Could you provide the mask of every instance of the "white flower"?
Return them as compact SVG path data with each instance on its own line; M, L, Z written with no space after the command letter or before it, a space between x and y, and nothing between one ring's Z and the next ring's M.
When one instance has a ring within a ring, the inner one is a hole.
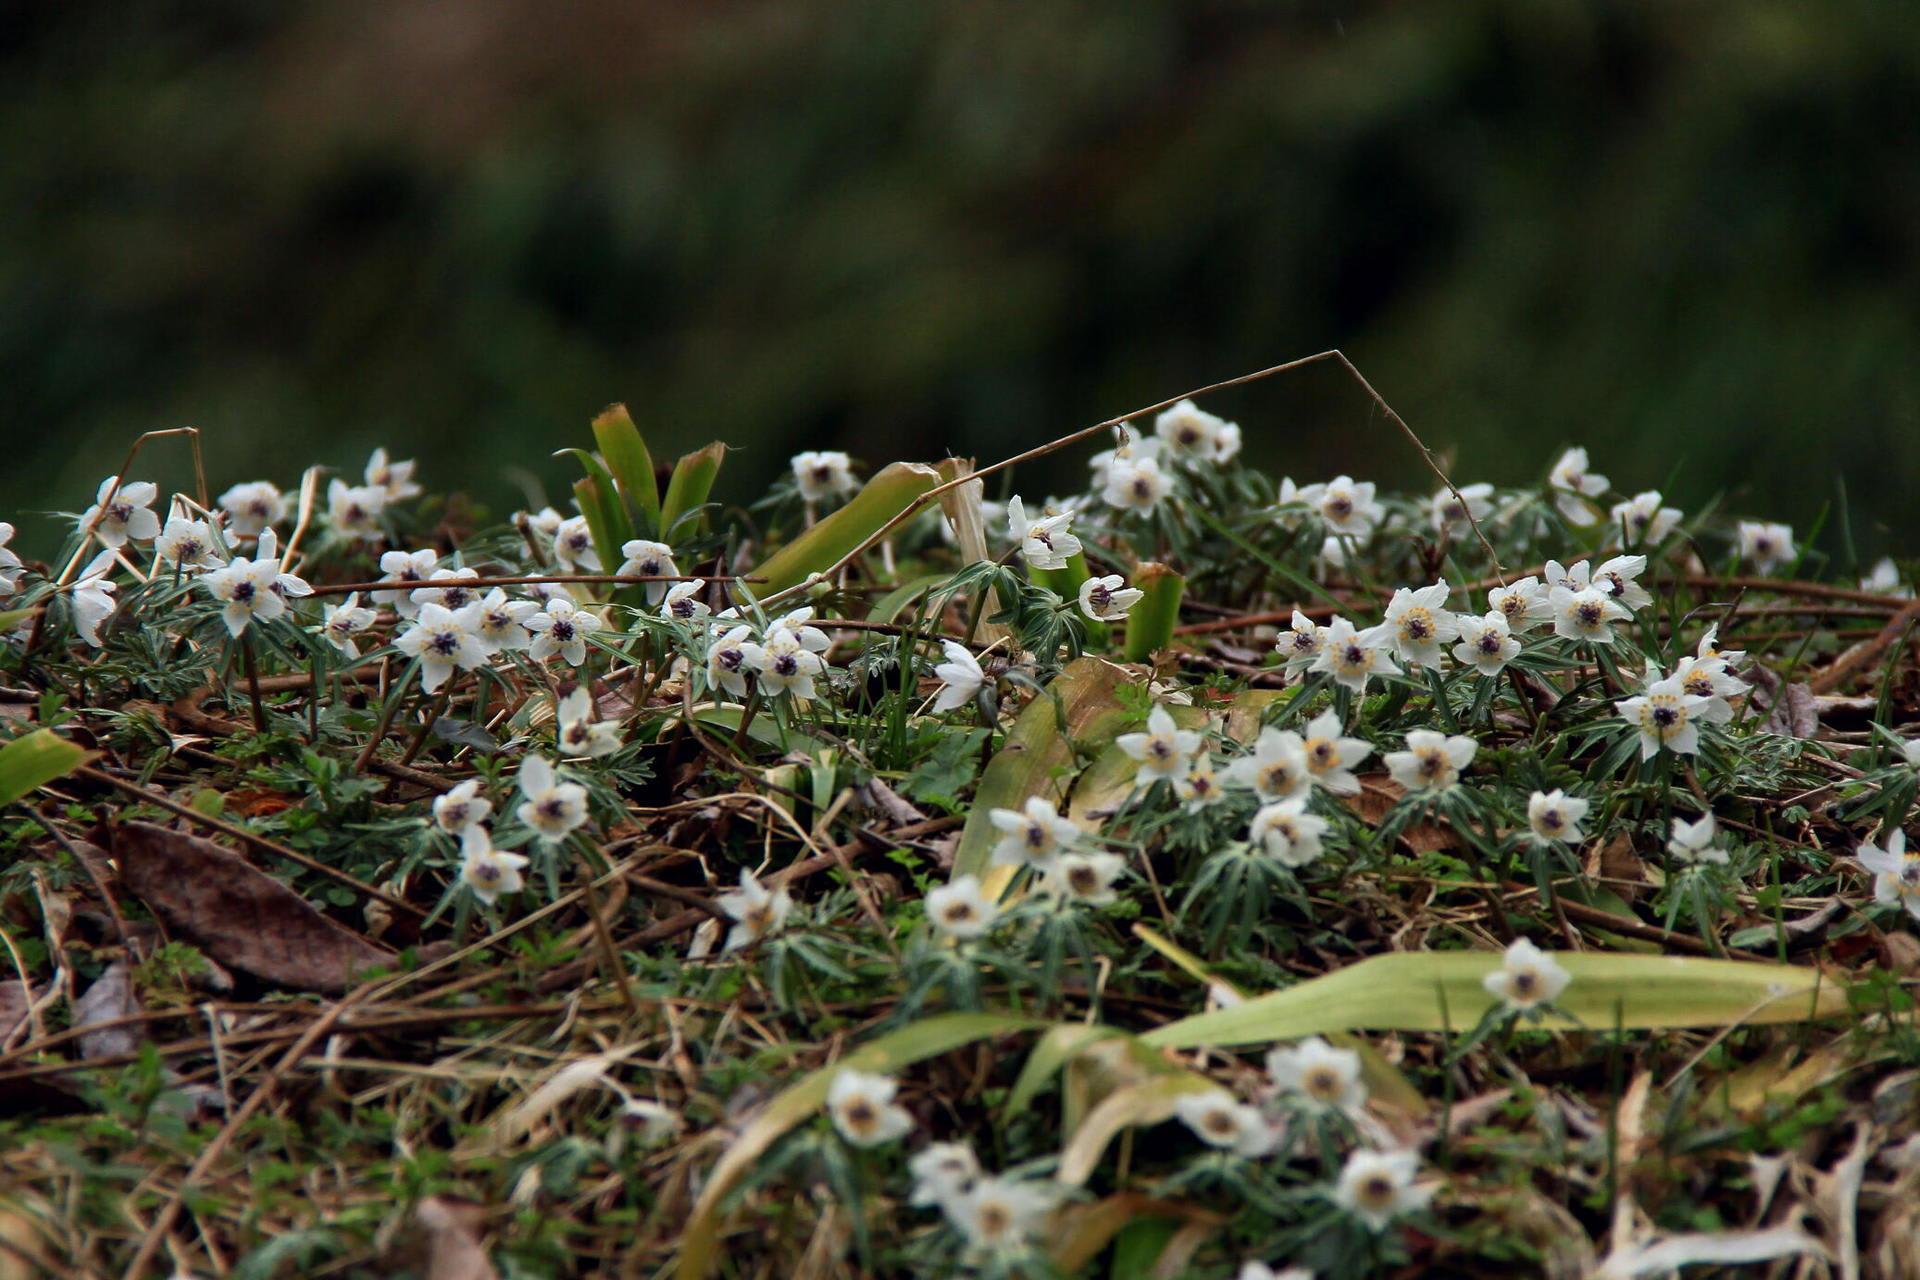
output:
M1861 579L1859 585L1862 591L1877 593L1903 599L1913 599L1914 593L1911 587L1903 585L1899 567L1891 557L1884 557L1876 562L1869 574Z
M947 661L934 667L934 674L943 682L932 709L935 714L964 706L973 700L984 683L984 672L977 661L965 646L951 640L943 640L942 645Z
M890 1077L842 1067L832 1079L826 1105L834 1125L844 1140L855 1146L870 1147L902 1137L914 1128L914 1122L906 1111L893 1102L899 1084Z
M457 612L480 601L480 591L470 583L479 576L476 568L436 568L429 577L428 584L414 590L409 594L409 602L416 608L430 603L439 605L451 611Z
M1321 837L1331 824L1325 819L1306 812L1304 797L1265 804L1256 811L1251 821L1248 842L1261 846L1265 853L1286 867L1299 868L1310 864L1320 856L1322 851Z
M831 647L832 641L823 630L808 624L814 613L809 605L792 610L776 621L776 625L782 627L791 632L802 648L816 654L825 654Z
M1672 676L1686 694L1707 699L1706 704L1698 710L1696 718L1703 723L1730 723L1735 715L1729 699L1748 692L1752 686L1729 673L1726 658L1685 656L1678 661Z
M99 635L99 628L118 606L115 596L117 585L110 577L115 563L115 551L110 548L99 555L83 570L73 589L71 606L75 630L90 646L101 647L103 643Z
M1574 843L1585 837L1579 826L1591 807L1591 801L1566 795L1562 788L1549 792L1533 792L1529 798L1528 819L1533 837L1542 842L1557 842Z
M1346 618L1336 618L1323 630L1321 650L1308 669L1329 674L1340 684L1362 695L1370 676L1400 674L1400 668L1392 662L1386 650L1393 636L1384 625L1357 632Z
M1460 773L1477 753L1477 741L1464 735L1450 736L1430 730L1410 730L1406 736L1407 751L1384 754L1383 760L1393 780L1410 792L1438 791L1454 785L1459 779Z
M804 500L811 503L830 497L851 493L858 485L851 473L851 460L844 451L805 451L794 456L790 462L792 473Z
M1361 1079L1361 1066L1358 1051L1334 1048L1321 1036L1310 1036L1292 1047L1276 1047L1267 1054L1266 1068L1275 1085L1281 1089L1299 1095L1311 1110L1357 1115L1365 1105L1367 1090Z
M1547 597L1547 588L1535 577L1530 575L1504 587L1496 587L1489 591L1487 599L1490 611L1499 613L1507 620L1511 633L1524 633L1550 620L1553 615L1552 607Z
M1194 731L1179 729L1165 707L1156 705L1149 715L1146 731L1120 735L1115 740L1122 751L1139 763L1134 785L1145 788L1157 781L1175 781L1189 771L1192 757L1202 748L1202 736Z
M562 515L550 505L535 513L515 512L514 521L517 527L524 518L526 526L550 541L556 536L563 521Z
M1312 484L1299 489L1296 497L1316 511L1331 533L1365 540L1385 516L1384 506L1375 500L1376 485L1371 482L1356 482L1343 474L1330 482Z
M1524 1010L1555 1000L1570 982L1571 976L1551 955L1539 949L1528 939L1518 938L1504 951L1501 967L1483 976L1483 985L1489 994L1515 1009Z
M1387 633L1394 653L1407 662L1438 668L1444 664L1440 643L1458 636L1458 624L1455 616L1444 607L1450 588L1443 578L1434 584L1417 590L1397 589L1385 612L1383 628Z
M1613 557L1603 562L1591 573L1591 585L1596 589L1601 590L1629 612L1636 612L1652 603L1652 595L1636 580L1648 564L1644 555L1624 555Z
M1085 617L1097 621L1110 621L1126 617L1129 611L1143 596L1143 591L1125 587L1125 579L1118 574L1089 579L1081 585L1078 595L1079 608Z
M1072 847L1079 838L1079 829L1072 821L1061 816L1055 807L1041 796L1027 798L1021 810L994 808L988 814L993 827L1002 833L992 852L992 865L1028 866L1043 872L1052 868L1062 850Z
M1224 772L1224 780L1230 785L1253 788L1263 801L1282 800L1304 795L1312 784L1312 777L1301 738L1296 734L1268 727L1261 730L1251 755L1234 761Z
M1150 513L1171 490L1172 480L1152 456L1138 456L1126 461L1117 460L1106 470L1101 500L1118 510L1141 514Z
M1277 1133L1257 1108L1239 1102L1225 1090L1183 1093L1175 1099L1175 1114L1193 1133L1210 1146L1229 1150L1245 1158L1259 1158L1272 1152L1277 1145Z
M1238 451L1239 427L1200 409L1189 399L1183 399L1156 416L1154 427L1156 436L1162 441L1169 456L1186 464L1223 461ZM1225 457L1221 456L1223 445L1223 431L1232 433Z
M1725 849L1712 846L1718 832L1713 815L1709 812L1696 821L1690 823L1683 818L1673 818L1672 834L1667 844L1668 852L1682 862L1724 865L1729 862L1729 855Z
M199 580L200 585L223 604L223 618L232 636L239 637L253 620L270 622L287 611L286 597L311 595L309 585L296 576L281 572L275 536L270 529L261 533L255 559L236 557L223 568L203 575Z
M601 620L595 613L577 607L569 601L556 598L547 600L543 609L524 618L522 624L533 636L527 655L537 662L543 662L557 654L570 665L577 667L586 662L586 636L600 628Z
M341 535L375 542L383 536L380 520L388 500L385 488L373 486L349 486L336 476L328 485L328 512L330 523Z
M1678 680L1658 677L1658 672L1650 672L1643 694L1615 703L1616 710L1625 720L1637 727L1641 736L1641 758L1648 759L1663 747L1677 754L1697 753L1699 743L1698 724L1709 699L1688 694Z
M1325 630L1297 609L1293 613L1289 627L1278 634L1274 648L1283 658L1286 672L1296 673L1312 665L1319 656L1324 643Z
M618 571L620 576L672 578L680 575L672 556L671 548L665 544L642 539L634 539L623 544L621 551L625 558ZM646 599L649 605L659 604L666 596L672 584L662 581L644 583Z
M1174 779L1173 785L1176 795L1182 801L1186 812L1195 813L1224 799L1223 783L1214 770L1210 757L1203 751L1194 757L1187 773Z
M1025 1249L1031 1239L1041 1234L1045 1219L1059 1199L1059 1189L1051 1184L1020 1181L1001 1177L983 1177L974 1182L970 1189L946 1204L947 1217L975 1251L997 1254L1016 1253Z
M1102 851L1062 853L1047 875L1045 888L1060 897L1087 906L1105 906L1115 901L1118 896L1112 885L1125 868L1124 860L1116 855Z
M704 580L695 579L670 585L659 607L659 615L666 620L676 621L689 625L701 623L712 614L710 606L696 598L707 587Z
M775 624L762 643L742 642L739 647L745 658L757 674L761 688L770 696L789 694L802 700L816 697L814 679L826 666L817 654L805 648L798 637L783 624Z
M234 485L218 496L218 505L228 514L230 532L241 538L255 538L266 528L284 521L287 514L286 502L280 491L271 483L265 480Z
M1383 1230L1394 1217L1417 1211L1425 1207L1432 1197L1434 1188L1417 1186L1413 1181L1418 1170L1418 1156L1410 1151L1384 1152L1356 1149L1349 1156L1343 1168L1334 1193L1335 1202L1377 1232Z
M374 602L393 606L402 617L410 618L418 616L419 606L412 598L413 591L433 574L438 561L438 553L430 547L411 552L396 550L388 551L381 556L380 566L384 576L379 581L399 584L396 588L375 590L371 597Z
M1158 460L1164 443L1158 438L1136 435L1129 427L1122 425L1114 429L1116 442L1114 448L1097 453L1088 459L1088 466L1097 479L1103 480L1109 470L1116 465L1130 465L1141 457Z
M553 548L556 559L567 572L597 574L602 571L602 564L589 523L584 516L575 516L563 519L553 533Z
M792 900L785 886L769 891L752 871L743 869L739 876L737 889L719 896L715 902L735 923L723 945L723 953L739 950L767 935L783 929L792 909Z
M175 566L181 573L220 568L222 563L215 549L212 534L207 522L177 515L170 517L155 543L155 549L161 563Z
M983 1173L978 1160L970 1145L963 1142L932 1143L908 1161L908 1172L916 1180L908 1202L915 1206L947 1205L966 1194Z
M460 874L461 880L484 903L491 906L500 894L520 891L524 887L520 870L530 861L525 856L498 850L492 846L490 835L483 826L469 825L462 830L463 856Z
M423 692L436 692L456 669L472 670L487 662L487 652L472 631L478 612L475 605L456 613L437 605L423 605L411 628L394 640L394 646L403 653L420 660Z
M943 934L957 939L969 939L981 936L990 931L998 917L998 908L982 891L978 877L970 874L959 877L947 885L930 890L926 896L927 919Z
M129 482L121 485L117 476L110 476L100 485L95 503L80 516L79 529L88 532L106 548L118 548L130 541L143 542L155 538L161 531L159 518L150 508L158 495L157 487L151 482Z
M1351 557L1353 538L1345 535L1329 534L1324 537L1314 559L1313 567L1316 574L1323 578L1329 577L1336 571L1346 567Z
M711 641L707 655L707 672L709 684L720 688L735 697L745 697L748 691L744 672L753 669L747 650L751 629L743 624L732 628Z
M1332 794L1341 795L1357 794L1362 786L1352 770L1372 752L1371 746L1364 740L1342 736L1343 727L1336 712L1328 708L1309 722L1300 744L1311 780Z
M1598 644L1611 644L1615 638L1611 624L1631 618L1629 612L1603 591L1591 586L1578 591L1555 585L1549 593L1549 600L1553 613L1555 633L1564 638Z
M1082 543L1068 530L1073 517L1072 511L1029 518L1022 499L1016 495L1009 500L1007 508L1009 532L1030 567L1036 570L1055 570L1065 567L1070 557L1080 552Z
M444 831L457 835L486 821L492 810L491 802L479 794L481 782L476 778L462 783L434 800L432 808L435 823Z
M387 501L399 501L420 495L423 490L412 478L416 465L414 460L391 462L386 449L382 447L373 450L364 470L365 485L383 491Z
M1473 523L1484 520L1491 510L1492 485L1488 483L1477 483L1458 488L1458 496L1450 489L1443 489L1432 495L1428 502L1429 521L1436 533L1451 536L1462 534L1470 528L1469 514Z
M1510 624L1505 614L1495 611L1478 618L1468 615L1457 618L1457 630L1461 641L1452 648L1454 658L1464 665L1472 665L1482 677L1497 677L1521 650L1521 643L1512 637Z
M473 632L489 656L506 651L524 649L530 645L532 637L525 624L526 619L541 609L534 601L509 599L501 588L493 588L475 607Z
M601 757L618 751L623 744L619 721L598 721L594 719L596 709L586 685L582 683L575 686L558 704L556 710L556 743L563 755L570 757Z
M1603 494L1610 485L1605 476L1589 472L1588 451L1582 447L1573 447L1566 450L1549 473L1548 484L1555 492L1556 505L1567 520L1578 527L1592 525L1597 519L1595 508L1589 500Z
M349 659L358 659L359 649L355 638L373 626L376 616L373 610L358 606L359 593L353 592L339 603L325 607L323 621L318 630L323 637Z
M0 595L7 595L17 591L19 582L24 572L24 567L17 555L7 545L15 534L14 526L10 523L0 521Z
M1695 656L1702 659L1722 659L1727 663L1729 668L1743 659L1747 655L1745 650L1722 650L1717 647L1717 638L1718 624L1709 627L1698 643Z
M1858 846L1855 857L1862 867L1875 874L1874 896L1876 901L1883 904L1900 903L1916 920L1920 920L1920 850L1909 853L1906 848L1906 833L1896 828L1889 833L1885 849L1869 844Z
M1248 1260L1243 1262L1234 1280L1314 1280L1312 1272L1303 1267L1288 1267L1280 1271L1276 1271L1266 1264L1257 1260Z
M1654 546L1664 541L1682 519L1680 509L1661 506L1662 494L1658 491L1645 491L1624 502L1614 505L1610 513L1612 523L1621 529L1623 541L1631 545Z
M558 781L551 762L542 756L530 753L523 761L517 773L517 785L526 799L515 811L519 820L549 842L558 842L586 822L588 815L586 788L576 783Z
M1741 557L1752 563L1757 572L1766 575L1782 565L1792 562L1797 554L1790 526L1786 524L1742 521L1738 525L1738 537Z

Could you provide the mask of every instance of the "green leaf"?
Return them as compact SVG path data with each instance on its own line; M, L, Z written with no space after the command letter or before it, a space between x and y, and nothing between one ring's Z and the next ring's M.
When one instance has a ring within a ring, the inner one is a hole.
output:
M706 503L727 451L726 445L716 442L680 458L674 467L659 515L660 541L669 541L682 517ZM696 519L694 528L688 533L704 532L708 522L704 514Z
M633 526L649 539L658 538L662 528L662 511L652 459L642 436L624 404L616 403L603 410L593 421L592 428L600 454L623 496L640 518Z
M927 757L901 781L900 790L909 800L937 804L950 811L957 811L963 807L961 796L978 771L980 750L988 731L982 729L943 734Z
M1124 653L1129 662L1147 662L1153 652L1169 645L1179 618L1179 609L1185 585L1185 578L1165 565L1149 562L1138 566L1130 585L1143 592L1143 597L1134 605L1127 618Z
M70 772L98 756L98 752L90 752L46 729L41 729L9 742L0 749L0 805L9 804L22 798L41 786Z
M1481 980L1501 965L1500 955L1489 952L1413 952L1378 956L1234 1007L1196 1015L1145 1033L1141 1042L1159 1048L1233 1047L1349 1030L1468 1031L1495 1004ZM1572 978L1557 1004L1566 1016L1548 1015L1540 1025L1553 1029L1718 1027L1741 1023L1778 1023L1846 1014L1845 989L1814 968L1688 957L1627 955L1588 952L1554 954Z
M766 579L755 591L763 597L797 585L814 572L824 572L857 548L940 483L938 470L921 464L896 462L879 471L846 505L830 513L756 568L754 575Z
M863 1046L837 1062L813 1071L772 1099L733 1141L710 1173L683 1236L677 1274L683 1280L707 1276L714 1266L724 1200L757 1160L780 1137L819 1110L825 1102L833 1077L844 1067L873 1072L893 1072L904 1066L997 1035L1041 1029L1053 1025L1045 1021L994 1013L954 1013L924 1019Z
M1086 656L1067 665L1041 695L1028 704L983 773L955 856L954 875L983 874L999 835L990 818L992 808L1019 808L1030 796L1044 796L1057 803L1066 786L1056 771L1071 772L1076 769L1075 742L1090 751L1108 744L1126 722L1126 714L1119 705L1116 688L1131 677L1126 671L1101 659ZM987 892L999 892L988 876Z

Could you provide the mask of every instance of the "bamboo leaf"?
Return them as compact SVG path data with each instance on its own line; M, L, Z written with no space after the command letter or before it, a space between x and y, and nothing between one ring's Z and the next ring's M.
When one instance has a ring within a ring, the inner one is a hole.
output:
M745 1127L710 1173L685 1232L676 1274L683 1280L691 1280L711 1274L720 1231L722 1203L759 1157L780 1137L819 1110L824 1103L833 1077L845 1066L872 1072L891 1072L910 1064L996 1035L1041 1029L1053 1025L1042 1020L992 1013L955 1013L924 1019L865 1045L836 1062L812 1072L780 1093Z
M0 805L9 804L24 797L37 788L62 776L97 756L99 752L90 752L46 729L40 729L9 742L0 749Z
M1141 1042L1160 1048L1231 1047L1348 1030L1456 1031L1469 1030L1494 1002L1482 985L1483 977L1500 966L1500 956L1487 952L1418 952L1376 956L1321 977L1225 1009L1199 1014L1144 1034ZM1548 1016L1542 1025L1556 1029L1621 1027L1639 1029L1787 1022L1844 1015L1849 1009L1843 988L1817 970L1803 967L1687 957L1587 953L1555 953L1572 977L1558 1004L1570 1017Z
M727 451L727 445L717 442L680 457L674 468L661 507L659 519L660 540L667 543L671 540L682 517L706 503ZM688 532L704 532L708 522L704 514L696 519L695 528Z
M1024 709L983 773L955 856L954 875L982 874L988 894L998 893L1009 877L986 876L991 849L999 837L989 818L992 808L1019 808L1031 796L1045 796L1056 802L1067 786L1064 776L1076 768L1074 743L1093 748L1111 741L1126 721L1114 692L1121 682L1132 678L1124 669L1092 656L1070 662L1049 686Z
M1150 562L1139 565L1130 585L1144 593L1128 614L1124 652L1130 662L1147 662L1153 652L1169 645L1179 618L1179 608L1185 585L1185 578L1164 564Z
M661 504L650 452L624 404L617 403L604 409L592 422L592 428L600 454L626 501L640 517L637 530L649 538L657 538L663 529Z
M937 469L922 464L895 462L878 473L846 504L823 518L757 567L754 574L765 579L758 591L764 596L798 585L812 573L826 571L941 482Z

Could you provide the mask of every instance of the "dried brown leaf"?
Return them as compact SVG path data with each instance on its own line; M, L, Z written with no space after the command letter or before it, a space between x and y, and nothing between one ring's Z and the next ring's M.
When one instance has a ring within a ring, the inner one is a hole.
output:
M133 988L131 972L126 962L116 961L107 968L74 1003L72 1011L73 1027L82 1028L137 1015L143 1012ZM79 1038L80 1052L86 1058L117 1056L134 1052L140 1043L141 1033L137 1026L119 1026L83 1033Z
M1407 793L1384 772L1358 776L1362 790L1357 794L1340 798L1367 824L1377 826L1391 808ZM1417 823L1402 828L1398 837L1412 853L1421 854L1454 848L1458 843L1452 832L1443 826L1429 823Z
M1764 732L1806 739L1814 737L1819 728L1819 720L1812 691L1806 683L1796 682L1785 685L1774 702L1762 727Z
M150 824L134 822L118 826L113 840L122 883L170 926L218 961L282 986L333 994L346 992L358 973L392 963L393 955L325 916L285 886L236 855L208 841Z

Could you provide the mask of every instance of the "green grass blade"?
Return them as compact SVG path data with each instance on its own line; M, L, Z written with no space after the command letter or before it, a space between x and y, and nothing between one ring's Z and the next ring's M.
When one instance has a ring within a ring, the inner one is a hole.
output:
M1233 1047L1349 1030L1460 1031L1473 1026L1494 1002L1482 986L1482 977L1500 967L1501 957L1492 951L1385 954L1231 1008L1196 1015L1144 1034L1141 1042L1159 1048ZM1558 1004L1569 1017L1548 1016L1541 1025L1557 1029L1622 1027L1637 1029L1727 1026L1736 1023L1775 1023L1844 1015L1849 1009L1843 988L1814 968L1689 957L1585 953L1556 953L1555 957L1573 977Z
M1042 1029L1054 1025L1045 1021L994 1013L953 1013L925 1019L869 1043L836 1062L812 1072L776 1096L740 1133L709 1175L687 1227L676 1272L682 1280L690 1280L710 1274L715 1262L723 1201L761 1155L783 1135L821 1109L833 1078L844 1066L872 1072L893 1072L904 1066L997 1035Z
M662 528L662 509L651 455L639 430L633 422L625 405L617 403L603 410L592 422L592 428L600 454L626 500L640 519L635 526L641 536L656 538Z
M937 469L920 464L895 462L876 474L847 504L826 516L756 568L754 574L767 580L755 588L763 597L801 583L812 573L826 571L941 482Z
M716 442L694 452L682 456L675 465L659 513L660 541L669 541L681 517L706 503L727 451L726 445ZM687 533L703 532L709 523L703 513Z
M46 729L41 729L9 742L0 749L0 805L9 804L24 797L42 785L66 774L99 754L88 751Z

